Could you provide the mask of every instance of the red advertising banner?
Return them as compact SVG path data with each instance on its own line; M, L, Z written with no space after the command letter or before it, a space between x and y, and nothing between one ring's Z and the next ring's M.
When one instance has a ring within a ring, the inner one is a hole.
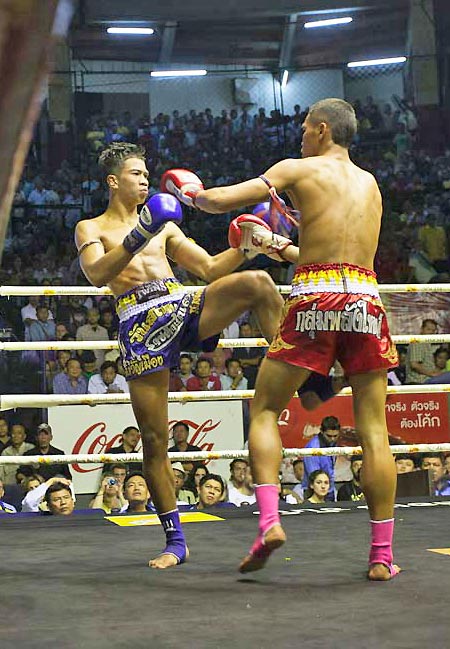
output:
M422 395L418 394L404 395L388 395L386 406L386 414L389 433L393 437L398 438L398 443L438 443L450 441L448 401L447 394ZM285 410L281 413L278 423L283 446L287 448L304 447L312 436L316 434L321 421L324 417L332 415L338 418L343 428L354 428L354 423L351 396L341 396L327 402L314 411L307 411L302 408L299 398L292 399ZM348 441L344 438L342 442L352 445L356 441L350 437Z

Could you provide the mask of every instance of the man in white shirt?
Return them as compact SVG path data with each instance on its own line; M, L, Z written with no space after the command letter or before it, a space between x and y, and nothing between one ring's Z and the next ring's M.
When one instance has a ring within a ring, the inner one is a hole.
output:
M88 384L88 393L92 394L119 393L128 393L129 391L128 385L124 377L117 372L117 366L115 362L111 361L104 361L100 368L100 373L92 375Z
M221 374L220 378L222 390L246 390L248 386L248 379L243 375L243 371L240 359L230 358L225 361L226 374Z
M249 464L245 459L235 459L230 464L230 480L228 483L228 502L232 503L239 507L243 505L255 504L256 500L253 487L247 481Z
M100 316L98 309L94 308L90 308L87 312L87 323L79 327L76 332L76 341L88 341L109 340L108 332L105 328L98 324ZM98 364L102 364L104 360L104 350L96 350L94 351Z

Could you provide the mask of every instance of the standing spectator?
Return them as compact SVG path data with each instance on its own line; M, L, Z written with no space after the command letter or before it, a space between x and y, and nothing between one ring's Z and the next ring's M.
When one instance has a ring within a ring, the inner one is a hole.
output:
M12 514L17 512L16 508L12 505L8 503L3 500L5 491L4 488L4 484L2 480L0 478L0 513Z
M253 487L249 484L248 477L248 473L249 463L243 459L234 459L230 464L230 479L228 483L228 501L238 506L254 504L256 500Z
M19 456L32 449L33 445L25 441L26 437L26 432L25 427L21 424L14 424L11 429L11 445L6 448L1 455L4 457ZM11 465L0 465L0 478L5 485L15 484L16 480L16 473L19 468L20 464L13 464Z
M236 358L230 358L225 361L226 374L221 374L220 378L222 390L246 390L248 386L248 380L243 374L243 368L240 360Z
M310 475L315 471L320 470L328 475L329 481L329 491L327 499L333 501L335 500L334 485L334 473L335 457L327 456L308 456L304 458L304 472L303 487L305 489L310 487ZM323 448L336 446L340 433L340 422L335 416L327 416L322 420L319 433L310 439L310 441L306 444L306 448Z
M245 347L243 348L238 348L233 351L233 358L240 360L244 374L248 381L249 390L254 388L259 365L264 354L263 348L251 347ZM249 322L245 322L240 325L240 338L250 338L254 337L254 332L252 327Z
M304 494L308 496L304 502L307 503L322 504L329 500L330 487L331 483L330 477L327 472L320 469L314 471L309 475L308 482L308 491Z
M127 426L122 432L122 442L119 446L108 449L108 453L113 454L136 453L140 438L140 431L134 426ZM128 473L135 472L140 472L142 469L142 462L129 462L123 465L126 469Z
M36 441L36 445L24 453L24 456L41 455L39 456L52 455L65 455L64 451L53 446L51 444L53 437L52 430L49 424L45 423L41 423L37 428ZM64 477L69 480L72 478L69 466L64 464L40 464L38 465L34 465L34 469L38 470L45 480L58 476Z
M187 381L187 391L221 390L221 383L219 377L211 373L211 363L210 359L201 357L197 362L196 367L196 375Z
M353 477L351 481L343 484L339 489L337 495L337 501L357 501L364 500L364 495L361 488L360 481L361 467L362 469L363 461L362 456L358 455L353 455L350 460L350 467Z
M9 433L9 428L8 423L6 419L0 416L0 455L11 443L11 439Z
M433 353L433 347L431 343L411 343L408 347L406 363L406 382L409 384L423 384L427 378L437 376L439 372L436 370ZM422 335L433 335L437 333L437 322L432 319L425 319L422 323L420 333Z
M82 374L82 368L79 360L75 358L72 358L67 361L66 368L66 372L62 372L56 375L53 382L53 390L54 394L87 394L87 380Z
M168 452L180 452L184 453L189 452L199 452L203 450L199 447L188 442L189 432L189 426L183 421L177 421L172 427L171 433L174 443L174 445L168 448ZM183 461L183 467L186 473L190 472L193 468L199 464L198 462Z
M128 385L124 377L117 373L117 364L111 361L104 361L100 368L100 374L95 374L89 379L88 388L88 393L102 394L109 393L128 393L129 391Z
M87 323L79 327L76 332L76 341L108 341L109 339L108 331L99 324L100 315L98 309L94 308L90 308L87 312ZM104 362L104 350L94 350L98 365Z

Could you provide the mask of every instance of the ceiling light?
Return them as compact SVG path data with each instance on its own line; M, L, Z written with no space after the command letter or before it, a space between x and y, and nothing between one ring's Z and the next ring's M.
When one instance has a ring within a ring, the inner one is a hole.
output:
M284 89L287 85L289 75L289 71L285 69L283 72L281 83L281 88Z
M403 55L399 57L395 57L380 59L350 62L347 65L347 67L352 68L359 67L372 66L383 65L387 65L399 63L404 63L407 59Z
M111 34L134 35L150 35L154 33L154 29L146 27L107 27L107 33Z
M164 71L151 71L151 77L157 77L161 78L166 77L176 77L199 76L203 76L207 74L207 70L168 70Z
M328 19L316 21L312 21L304 23L304 28L308 29L313 28L325 27L330 26L345 24L351 23L353 19L350 17L344 17L342 18Z

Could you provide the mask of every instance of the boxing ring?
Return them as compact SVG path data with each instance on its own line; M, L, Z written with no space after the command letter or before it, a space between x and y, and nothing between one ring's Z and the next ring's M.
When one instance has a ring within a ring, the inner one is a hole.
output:
M359 647L362 642L369 649L403 646L424 648L441 642L445 628L448 632L447 585L450 575L450 499L417 497L396 500L395 559L405 572L388 583L370 583L365 578L369 533L367 507L363 502L291 505L280 502L282 523L288 537L287 544L272 556L265 570L243 577L236 571L240 559L245 555L258 527L256 506L244 508L215 507L206 511L182 511L181 517L191 554L190 561L174 570L149 570L146 561L161 551L164 537L155 514L107 515L101 510L83 510L69 517L34 514L0 515L0 528L4 540L0 602L8 627L0 625L0 647L155 647L254 648L303 646L309 648ZM130 401L128 394L86 395L0 395L0 412L15 408L110 404L117 407ZM142 459L142 454L90 454L56 456L0 457L0 464L91 463L129 462ZM74 342L0 342L0 350L116 349L116 341ZM0 287L0 295L109 295L109 290L87 287L4 287ZM170 402L252 399L253 390L168 393ZM243 449L170 454L172 460L203 460L244 458L249 454ZM360 447L335 447L318 449L284 448L283 457L314 455L348 456L362 452ZM392 453L450 452L450 443L391 445ZM450 384L430 385L388 386L388 394L450 392ZM395 342L450 342L450 334L430 336L393 336ZM220 347L268 346L263 338L219 340ZM423 285L384 285L379 290L418 291ZM450 291L450 284L427 286L427 290ZM279 287L280 293L287 293L290 287ZM338 396L352 393L347 387Z

